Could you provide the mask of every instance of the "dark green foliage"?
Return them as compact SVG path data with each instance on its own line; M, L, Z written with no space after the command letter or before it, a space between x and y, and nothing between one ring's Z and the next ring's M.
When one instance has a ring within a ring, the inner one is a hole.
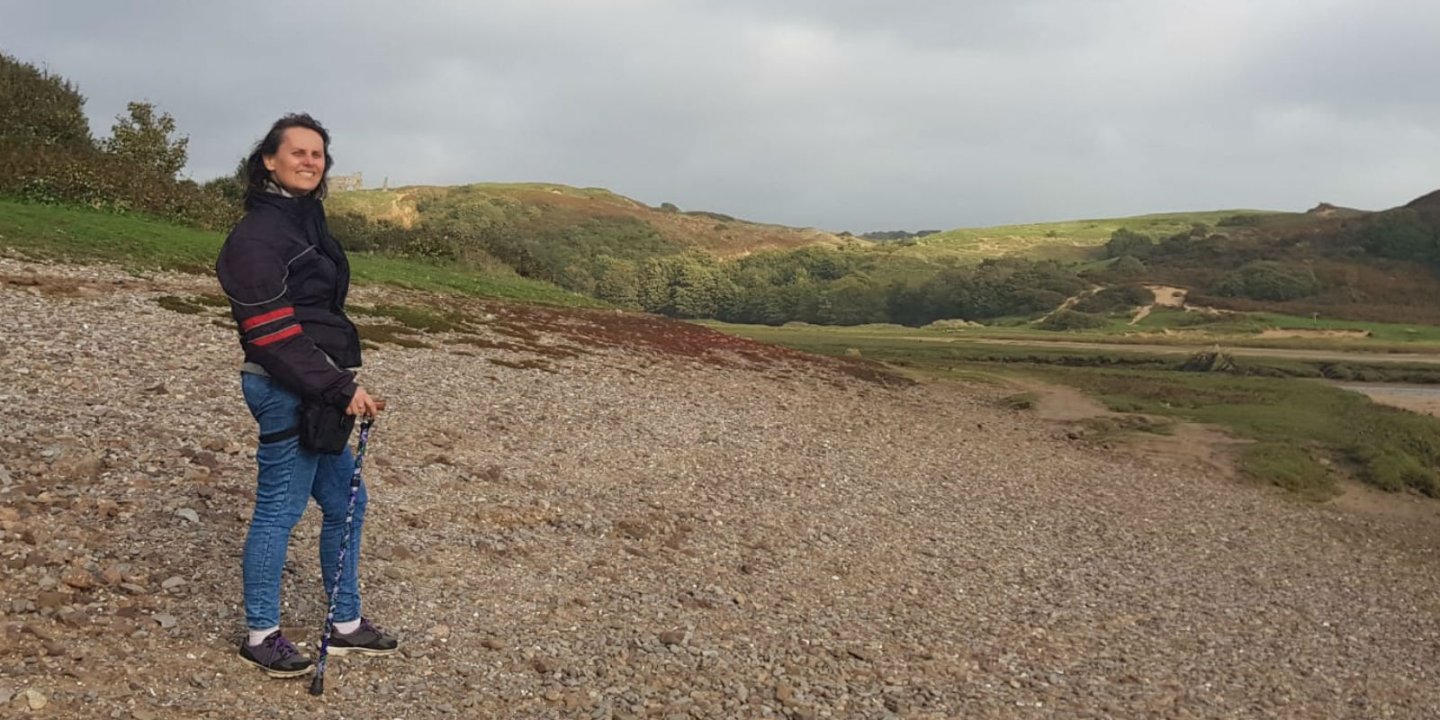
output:
M641 263L638 270L637 302L645 311L683 318L711 318L721 314L721 309L733 305L734 285L722 271L714 259L704 255L691 253L680 256L652 257Z
M128 116L118 116L110 137L103 140L100 145L101 150L132 170L138 177L149 175L160 181L173 179L187 163L188 137L172 137L176 131L176 121L167 113L157 113L152 103L130 102L127 108Z
M635 262L602 255L596 258L594 272L595 288L592 296L622 308L639 308L639 276Z
M0 52L0 140L10 151L25 145L31 148L87 153L93 150L89 126L83 110L84 99L73 84L67 80Z
M819 307L817 320L825 324L852 325L887 322L887 294L885 288L863 275L851 275L830 284L825 290Z
M1375 214L1366 219L1355 233L1356 242L1366 251L1381 257L1395 259L1440 262L1440 230L1427 222L1414 208L1402 207Z
M1126 256L1143 259L1149 257L1155 248L1154 242L1149 236L1126 229L1121 227L1112 233L1111 239L1105 244L1105 256L1111 258Z
M1264 216L1253 214L1239 214L1224 217L1216 223L1217 227L1251 227L1260 225L1264 221Z
M1113 279L1121 281L1135 280L1143 276L1147 269L1145 263L1132 255L1125 254L1118 257L1107 269L1108 273Z
M1279 262L1262 260L1249 262L1224 277L1214 290L1217 295L1247 298L1257 300L1282 301L1300 298L1315 294L1318 289L1318 283L1313 273L1307 268Z
M1047 317L1039 324L1040 328L1047 330L1065 331L1069 330L1092 329L1108 325L1110 321L1104 316L1070 310L1058 310Z

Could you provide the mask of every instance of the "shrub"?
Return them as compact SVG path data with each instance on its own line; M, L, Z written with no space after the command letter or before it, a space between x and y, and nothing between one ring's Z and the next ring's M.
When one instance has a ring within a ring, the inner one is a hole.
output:
M1367 252L1386 258L1406 260L1440 261L1440 231L1428 224L1422 216L1412 208L1396 208L1369 217L1356 232L1356 240Z
M1155 246L1153 241L1149 236L1124 228L1120 228L1113 232L1111 237L1105 246L1106 257L1114 258L1127 255L1138 258L1148 257L1154 252Z
M84 153L92 152L93 148L88 122L83 111L84 99L69 81L0 52L0 138L20 146L55 148Z
M1109 324L1109 320L1099 315L1071 310L1059 310L1046 317L1038 326L1043 329L1061 331L1098 328Z
M1247 298L1257 300L1280 301L1291 300L1315 294L1318 290L1318 283L1313 273L1307 268L1274 261L1253 261L1242 266L1237 270L1226 275L1213 290L1217 295Z
M1137 279L1145 273L1147 268L1144 262L1132 255L1126 254L1117 258L1107 269L1108 273L1116 279L1129 280Z

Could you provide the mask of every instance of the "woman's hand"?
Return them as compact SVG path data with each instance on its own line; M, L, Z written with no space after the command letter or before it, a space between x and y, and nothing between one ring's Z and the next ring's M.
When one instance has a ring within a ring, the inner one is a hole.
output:
M346 410L347 415L374 417L383 409L384 405L383 401L378 401L373 398L361 387L357 388Z

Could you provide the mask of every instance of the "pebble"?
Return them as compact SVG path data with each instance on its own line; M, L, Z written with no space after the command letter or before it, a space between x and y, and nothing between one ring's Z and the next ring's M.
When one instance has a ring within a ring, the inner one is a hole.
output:
M27 689L22 694L27 708L32 711L38 711L42 710L49 704L49 700L47 696L41 692L33 689Z

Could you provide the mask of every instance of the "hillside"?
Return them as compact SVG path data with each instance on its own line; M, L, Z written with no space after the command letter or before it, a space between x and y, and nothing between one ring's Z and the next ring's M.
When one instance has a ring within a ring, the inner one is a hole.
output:
M959 256L975 260L1012 255L1063 260L1084 260L1095 256L1097 250L1107 242L1116 230L1124 229L1157 237L1163 237L1186 231L1197 224L1212 226L1237 217L1253 217L1277 220L1296 216L1296 213L1252 210L1219 210L1213 211L1145 214L1138 216L1035 223L977 228L956 228L914 240L912 253L929 257Z
M34 717L233 718L237 707L265 707L274 717L916 717L1426 717L1440 702L1432 656L1440 638L1434 509L1401 516L1303 504L1227 479L1211 466L1076 440L1073 430L1000 404L1007 390L987 385L893 382L844 364L711 333L689 325L611 311L547 309L365 286L352 295L357 306L423 308L467 318L463 329L419 331L425 347L404 348L384 340L366 356L365 382L391 401L372 438L362 570L367 614L404 637L400 658L334 658L323 699L306 696L306 682L267 680L232 657L241 627L238 547L253 499L253 425L237 392L235 333L214 309L171 311L215 291L208 277L0 260L0 388L7 410L0 445L0 632L0 707ZM298 526L285 579L285 630L312 649L324 605L314 569L319 518L312 511Z
M680 210L669 205L655 208L603 189L537 183L517 184L483 183L457 186L412 186L386 190L366 190L333 194L328 203L331 214L353 213L372 221L386 221L406 228L425 227L447 229L464 226L477 231L503 227L522 233L576 233L605 226L641 226L631 234L645 235L651 233L663 244L675 249L696 249L719 258L733 258L764 250L781 250L816 245L830 246L866 244L862 241L814 229L755 223L712 212Z

